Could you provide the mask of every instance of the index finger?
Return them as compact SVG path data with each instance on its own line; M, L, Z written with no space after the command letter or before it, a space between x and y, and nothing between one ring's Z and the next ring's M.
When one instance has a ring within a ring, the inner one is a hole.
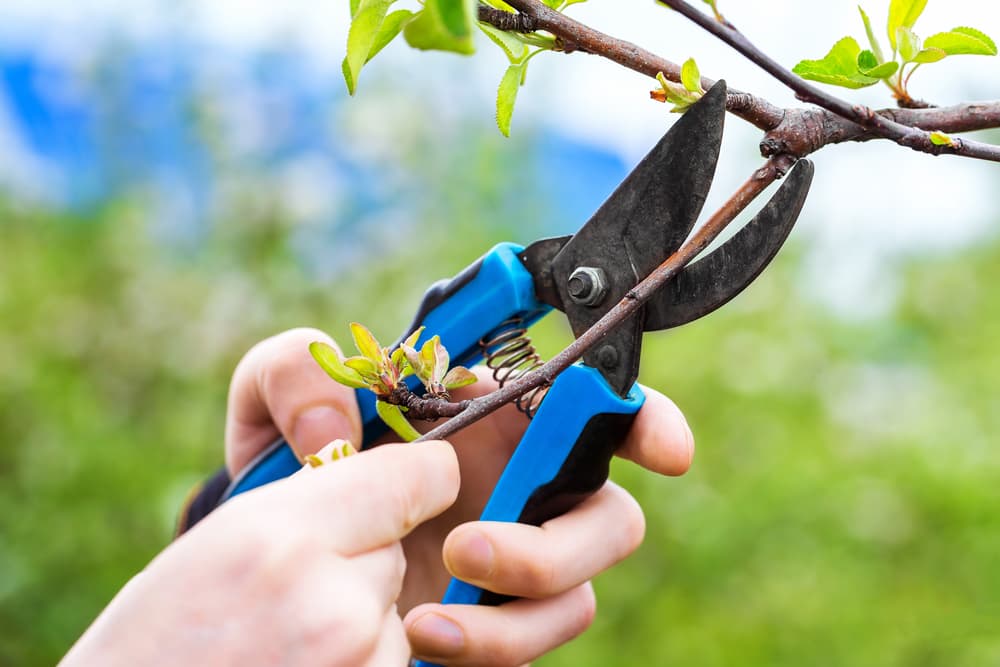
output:
M314 341L322 341L335 346L331 338L322 331L308 328L300 328L286 331L263 341L252 348L237 365L230 386L225 435L227 467L231 473L239 471L279 435L283 435L299 457L315 452L332 439L345 438L360 446L361 421L353 390L332 380L313 359L309 351L309 344Z
M694 453L694 437L685 417L676 404L658 391L642 386L646 399L635 420L625 441L617 452L618 456L632 461L651 471L672 476L682 475L690 468Z

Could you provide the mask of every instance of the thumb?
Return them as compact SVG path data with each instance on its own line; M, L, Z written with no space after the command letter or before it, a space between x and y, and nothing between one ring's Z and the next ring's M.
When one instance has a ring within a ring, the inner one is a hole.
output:
M283 485L283 509L299 517L315 517L315 526L309 530L327 535L330 547L342 555L349 556L379 548L400 540L418 525L438 515L454 503L460 486L458 461L452 446L443 440L406 444L389 444L320 467L308 469L274 486Z

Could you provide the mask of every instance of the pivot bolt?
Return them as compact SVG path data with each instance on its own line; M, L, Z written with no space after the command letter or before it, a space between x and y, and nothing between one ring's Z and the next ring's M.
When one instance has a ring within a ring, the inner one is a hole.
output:
M568 280L567 289L570 296L577 304L588 306L598 305L604 298L608 289L606 278L603 269L585 266L576 268Z

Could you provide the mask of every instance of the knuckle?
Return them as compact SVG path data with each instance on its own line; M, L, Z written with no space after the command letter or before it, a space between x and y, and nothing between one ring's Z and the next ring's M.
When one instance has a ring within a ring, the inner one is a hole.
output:
M626 499L626 511L622 512L623 550L622 557L629 555L641 545L645 537L646 525L644 514L639 504L631 495L623 491Z
M259 530L247 547L248 557L253 559L255 575L261 583L269 588L282 588L289 577L289 573L300 570L319 553L319 546L308 539L304 539L296 535L291 538L277 539L263 530Z
M546 555L540 558L533 558L526 561L522 566L522 570L519 574L519 578L528 594L533 597L545 597L555 593L556 573L556 568L552 559Z
M578 599L574 607L576 611L574 628L570 628L574 631L573 637L577 636L587 630L592 624L596 616L597 605L596 604L596 597L592 585L588 582L577 588L576 596Z
M485 653L486 655L484 662L492 667L516 667L524 662L524 656L517 646L513 638L516 636L512 630L497 634L503 637L492 644Z
M405 556L401 542L397 541L388 547L387 557L389 561L387 584L390 584L394 593L393 599L398 598L401 592L406 572L407 565Z

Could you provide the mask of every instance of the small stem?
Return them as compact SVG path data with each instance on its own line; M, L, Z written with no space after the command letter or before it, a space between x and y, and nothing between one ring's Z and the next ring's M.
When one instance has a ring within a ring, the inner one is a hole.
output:
M466 410L470 405L472 401L451 402L445 397L440 398L430 397L419 397L403 385L395 387L390 395L381 399L391 404L402 406L407 409L406 416L411 419L428 420L434 420L445 417L454 417Z
M796 159L783 155L771 158L746 181L709 219L693 236L614 306L599 320L550 361L490 394L473 400L465 411L424 435L418 441L444 439L541 385L553 382L557 376L603 338L612 329L634 313L664 285L713 241L721 231L769 185L787 171Z

